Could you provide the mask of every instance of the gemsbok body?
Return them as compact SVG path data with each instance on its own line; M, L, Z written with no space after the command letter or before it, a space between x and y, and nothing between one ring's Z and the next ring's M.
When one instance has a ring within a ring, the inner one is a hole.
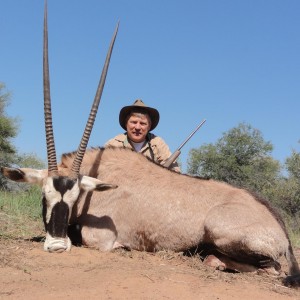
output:
M47 5L45 8L44 37L44 91L45 121L48 161L48 170L39 170L20 168L1 168L1 173L13 180L42 185L43 218L46 234L44 249L50 252L59 252L71 250L71 242L68 236L68 225L75 224L79 229L83 245L105 251L119 247L152 252L161 250L184 251L191 249L207 249L207 263L220 269L231 269L239 271L252 271L263 269L273 273L279 273L280 266L277 260L284 255L288 261L289 275L283 280L286 285L300 285L300 271L284 223L280 217L268 203L245 190L217 181L203 179L176 173L150 161L142 155L123 148L98 148L86 150L88 141L102 93L113 46L117 32L116 28L108 53L88 122L77 151L63 155L60 164L56 162L52 122L48 60Z

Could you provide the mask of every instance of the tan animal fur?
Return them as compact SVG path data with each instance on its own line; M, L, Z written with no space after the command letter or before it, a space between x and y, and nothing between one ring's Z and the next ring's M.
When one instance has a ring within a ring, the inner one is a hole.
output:
M85 193L81 194L71 217L71 222L82 224L82 236L84 244L104 251L111 250L114 246L119 244L136 250L154 251L166 249L181 251L198 246L203 243L213 245L222 253L234 259L241 260L246 263L246 258L255 255L275 260L289 252L290 242L282 221L262 202L246 191L218 181L201 179L172 172L150 162L142 155L123 149L96 149L87 151L79 173L93 177L97 177L103 181L118 185L117 189L89 195ZM70 153L63 156L59 171L65 173L71 166L74 154Z

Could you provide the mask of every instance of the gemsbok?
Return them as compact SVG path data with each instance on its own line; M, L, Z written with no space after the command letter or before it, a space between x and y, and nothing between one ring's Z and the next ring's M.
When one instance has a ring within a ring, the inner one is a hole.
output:
M61 163L57 165L53 133L49 78L48 49L47 7L45 4L44 28L44 106L48 164L48 170L38 170L26 168L1 168L2 174L15 181L27 182L42 185L43 218L46 234L44 249L50 252L70 251L71 243L68 233L68 226L75 224L80 233L82 244L105 252L119 247L152 252L161 250L182 251L205 248L208 255L205 260L207 264L219 269L230 269L238 271L254 271L260 269L273 274L279 274L280 266L278 259L284 254L289 267L289 275L282 279L287 286L296 286L300 284L300 271L283 221L268 202L253 195L248 191L214 180L207 180L173 172L150 161L142 155L123 148L95 148L86 150L89 137L93 126L105 81L111 54L118 28L117 26L110 45L90 115L81 141L77 151L63 155Z

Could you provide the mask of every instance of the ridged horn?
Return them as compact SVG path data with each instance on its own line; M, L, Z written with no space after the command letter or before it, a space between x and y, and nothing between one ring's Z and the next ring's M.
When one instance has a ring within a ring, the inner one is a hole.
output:
M117 34L119 25L119 22L118 22L110 44L102 72L96 93L92 107L90 113L83 135L74 160L72 165L70 177L75 178L78 176L82 160L85 153L86 149L90 136L94 123L98 109L105 83L107 73L108 69L113 48Z
M48 36L47 13L47 0L45 1L44 16L44 30L43 53L43 76L44 98L44 116L45 122L46 140L47 148L48 170L48 176L57 176L58 172L55 147L53 131L52 118L51 106L50 87L49 63L48 58Z

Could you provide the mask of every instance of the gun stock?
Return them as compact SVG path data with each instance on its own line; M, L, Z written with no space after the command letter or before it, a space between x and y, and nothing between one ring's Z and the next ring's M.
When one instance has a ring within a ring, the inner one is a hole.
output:
M180 150L176 150L167 160L163 165L164 167L169 168L170 168L171 164L176 160L181 153L181 151Z

